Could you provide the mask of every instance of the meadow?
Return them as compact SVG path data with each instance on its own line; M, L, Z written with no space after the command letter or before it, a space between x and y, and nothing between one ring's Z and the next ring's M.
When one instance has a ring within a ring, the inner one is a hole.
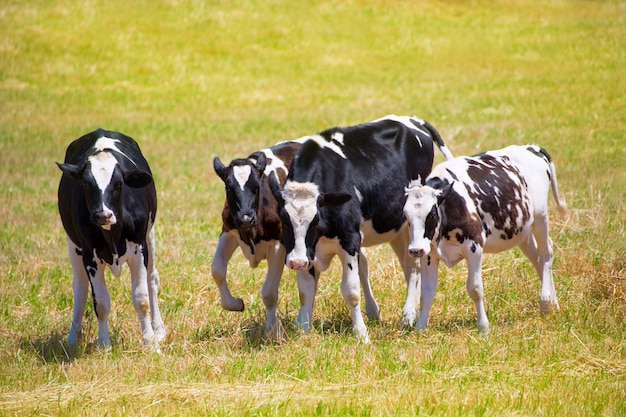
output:
M360 0L310 1L258 0L82 1L0 0L0 392L0 416L27 415L93 416L176 415L254 416L270 415L421 416L429 415L522 416L531 415L626 416L626 2L568 0L438 1ZM252 270L238 252L231 262L228 279L233 294L243 298L247 309L241 313L223 311L209 269L221 227L223 185L211 168L214 155L226 162L275 143L333 127L365 122L389 114L417 115L435 126L454 155L471 154L512 144L538 143L555 159L560 189L570 208L566 217L551 211L555 283L561 310L542 317L538 305L539 279L519 249L486 258L483 265L487 313L493 327L487 336L477 333L474 307L465 290L466 265L440 269L439 284L428 331L417 333L399 323L406 288L400 267L388 245L367 249L373 291L381 308L382 321L368 323L372 344L359 344L352 335L350 316L339 289L340 275L338 261L321 277L312 332L302 335L293 325L299 305L295 275L286 269L280 286L279 315L286 334L281 341L263 337L265 313L260 293L266 263ZM87 305L83 343L72 349L65 343L71 319L73 301L66 238L58 215L56 191L61 174L57 166L71 141L99 127L123 132L138 140L154 174L159 199L156 264L161 276L160 306L168 333L160 354L145 348L131 299L128 269L118 278L106 273L113 306L109 322L113 345L108 351L96 348L97 326L91 302Z

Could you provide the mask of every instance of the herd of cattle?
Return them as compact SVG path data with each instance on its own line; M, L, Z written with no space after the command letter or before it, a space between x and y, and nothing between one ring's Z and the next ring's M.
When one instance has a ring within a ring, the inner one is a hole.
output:
M296 272L300 301L297 324L305 332L312 322L314 301L321 271L325 271L336 254L342 263L341 292L349 308L355 336L365 344L370 340L361 311L360 296L362 288L367 316L375 320L381 316L369 282L368 264L362 248L389 242L404 272L407 288L401 322L408 326L426 327L437 284L439 259L451 267L465 258L468 266L467 291L475 304L479 329L486 332L490 326L484 308L481 272L482 254L500 252L518 246L531 261L541 280L539 302L542 313L558 306L552 275L552 244L548 232L548 195L551 189L558 209L564 211L566 204L559 196L554 165L547 151L535 145L513 146L468 157L453 157L438 133L428 122L412 117L390 115L370 122L343 128L334 128L309 136L280 143L224 165L216 156L213 162L215 171L225 185L226 197L222 215L223 224L211 270L220 294L221 305L225 310L242 311L245 303L231 294L227 282L227 264L238 247L253 268L267 259L267 273L260 293L266 309L266 332L275 329L279 282L285 265ZM132 284L132 299L141 323L144 343L157 346L167 335L158 306L159 275L154 264L154 222L158 203L151 171L136 142L125 134L99 129L71 142L66 152L58 194L59 210L68 241L68 250L73 272L74 314L67 342L74 345L81 334L83 316L90 289L98 322L98 346L109 346L108 317L111 305L104 274L106 265L118 277L124 262L128 263ZM433 168L435 144L447 160Z

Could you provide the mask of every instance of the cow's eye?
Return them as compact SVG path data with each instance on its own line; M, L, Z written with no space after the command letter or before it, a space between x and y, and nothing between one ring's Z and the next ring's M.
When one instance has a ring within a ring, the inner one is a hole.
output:
M121 189L122 187L122 183L123 185L122 181L118 181L114 184L114 188L117 190Z

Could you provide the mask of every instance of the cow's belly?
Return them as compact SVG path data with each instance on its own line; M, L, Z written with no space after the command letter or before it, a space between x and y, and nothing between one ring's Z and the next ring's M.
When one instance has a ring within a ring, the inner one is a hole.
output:
M446 240L439 241L437 248L437 255L449 268L455 265L463 259L464 259L463 246L456 242L450 242Z
M392 230L381 234L376 232L372 226L372 222L368 220L369 221L364 222L361 228L362 241L361 245L364 247L379 245L390 241L398 234L398 230Z
M259 265L260 262L268 258L270 251L276 251L280 243L278 240L262 241L256 244L255 245L255 252L253 255L249 246L240 239L238 233L236 233L236 238L242 253L249 262L250 267L255 268Z
M502 239L500 232L501 231L497 231L489 236L486 240L483 246L483 253L497 253L509 250L517 246L521 243L529 238L531 232L529 228L524 228L522 232L513 236L511 239Z

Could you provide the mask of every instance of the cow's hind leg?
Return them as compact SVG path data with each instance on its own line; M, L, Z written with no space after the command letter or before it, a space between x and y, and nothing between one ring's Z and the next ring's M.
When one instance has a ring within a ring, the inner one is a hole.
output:
M559 309L552 273L552 265L553 259L552 242L548 234L548 222L546 217L536 217L533 226L533 236L530 236L528 240L520 244L520 248L533 264L541 280L541 288L539 296L540 309L543 314L548 313L551 308Z
M89 281L86 270L83 264L82 255L82 251L68 238L68 252L73 273L73 280L72 282L74 298L73 317L71 326L67 340L68 344L74 346L82 334L82 321L89 292Z
M477 326L479 331L485 333L489 332L489 323L484 306L484 293L482 277L482 248L478 245L476 251L470 255L467 256L468 274L468 278L466 284L466 288L470 298L474 301L477 314Z
M211 270L212 276L218 288L220 295L220 302L223 309L230 311L243 311L245 306L243 300L239 298L234 298L229 290L226 278L228 262L231 258L238 245L236 238L232 236L232 234L224 231L219 238L217 248L211 266Z
M370 284L368 262L362 250L359 255L359 277L365 301L365 310L367 315L370 320L375 320L380 321L380 312L379 307L374 297Z
M275 247L270 250L267 259L268 264L266 276L262 288L261 293L263 302L266 308L266 320L265 333L273 332L277 338L281 338L280 330L276 314L278 298L279 286L285 262L285 251L284 246L277 242Z
M156 341L154 337L155 335L150 316L150 304L147 263L148 252L144 245L132 244L128 244L127 249L129 254L128 263L130 269L132 288L132 301L141 323L143 339L144 344L148 345Z
M158 271L155 266L155 261L156 245L153 226L151 227L147 237L148 253L147 271L148 275L148 292L152 325L155 341L160 342L164 340L166 335L166 330L163 322L158 304L158 294L160 283L160 277Z

